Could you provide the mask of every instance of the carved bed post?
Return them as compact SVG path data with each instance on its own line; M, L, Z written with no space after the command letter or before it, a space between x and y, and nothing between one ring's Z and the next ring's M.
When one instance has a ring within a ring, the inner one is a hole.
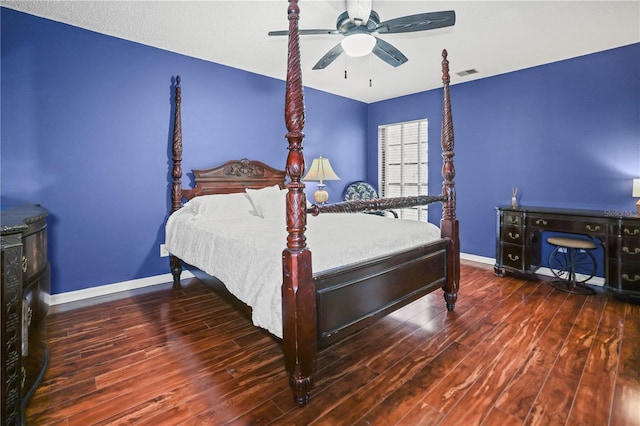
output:
M181 166L182 154L181 112L181 95L180 76L177 76L175 87L175 100L174 127L172 149L172 156L173 164L172 173L173 181L171 193L172 200L171 213L173 213L181 208L182 198L182 188L181 184L182 170ZM175 256L171 255L170 260L171 272L173 276L173 283L174 287L180 287L180 277L182 270L182 263L180 259Z
M443 180L442 196L446 199L443 203L443 212L440 225L441 231L441 236L451 239L447 268L447 281L443 287L444 291L444 296L448 310L454 310L459 287L460 267L460 257L459 226L456 217L456 198L454 178L455 170L453 162L454 152L454 139L449 86L450 81L449 66L446 48L442 53L442 79L444 87L443 114L441 137L443 164L442 172Z
M286 200L287 247L283 252L283 282L282 286L283 330L283 347L286 367L295 402L299 406L304 406L308 401L317 349L317 337L315 287L312 278L311 252L306 248L306 198L301 180L305 170L303 148L305 111L301 73L298 26L299 10L296 0L290 0L288 9L289 29L288 52L285 104L285 120L288 131L286 135L289 144L286 171L290 181L287 185L289 190Z

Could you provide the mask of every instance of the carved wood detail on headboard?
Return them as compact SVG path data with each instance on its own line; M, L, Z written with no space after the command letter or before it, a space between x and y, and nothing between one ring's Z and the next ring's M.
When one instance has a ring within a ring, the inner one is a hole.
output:
M189 199L200 195L219 194L243 192L246 188L257 189L278 184L281 188L285 188L285 184L286 172L271 167L259 161L253 161L245 158L245 159L229 161L217 167L206 169L192 170L196 186L192 189L183 189L182 194L184 198Z

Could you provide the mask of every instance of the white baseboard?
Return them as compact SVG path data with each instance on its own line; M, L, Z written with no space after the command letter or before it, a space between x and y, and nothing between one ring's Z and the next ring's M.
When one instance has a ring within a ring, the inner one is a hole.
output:
M57 294L49 295L47 302L51 306L108 295L147 287L156 285L169 283L173 281L172 273L164 274L105 285L80 290ZM193 274L189 270L184 270L181 275L181 279L186 279L193 278Z
M605 283L605 279L602 277L593 276L590 280L586 281L586 285L587 284L603 287ZM556 277L555 276L549 268L544 267L540 267L535 273L541 275L552 277Z
M460 258L464 260L467 260L490 265L495 265L495 258L492 258L475 255L472 254L460 253Z

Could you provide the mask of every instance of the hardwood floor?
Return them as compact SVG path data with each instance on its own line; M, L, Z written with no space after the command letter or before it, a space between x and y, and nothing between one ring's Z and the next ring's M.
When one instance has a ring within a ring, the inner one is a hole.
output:
M320 351L311 402L304 409L295 408L286 378L280 344L270 335L252 326L246 317L196 279L184 280L182 290L172 290L169 283L122 297L59 306L49 315L48 340L52 358L46 376L27 408L27 425L92 425L97 424L184 425L254 425L258 424L327 425L521 425L640 425L640 308L601 293L595 296L577 296L559 292L542 281L512 277L497 278L490 267L464 261L460 294L455 311L447 314L441 292L435 292L411 304L361 332Z

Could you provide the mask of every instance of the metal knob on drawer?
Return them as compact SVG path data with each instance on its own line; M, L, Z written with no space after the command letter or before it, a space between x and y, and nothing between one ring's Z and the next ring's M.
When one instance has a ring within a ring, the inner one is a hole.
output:
M624 246L622 250L626 253L628 254L635 255L640 253L640 248L634 248L632 252L629 247Z
M28 258L26 256L22 256L22 269L23 273L25 273L27 272L28 262Z
M628 274L622 274L622 278L627 281L633 282L640 281L640 275L637 274L636 273L632 279Z
M514 234L510 232L508 234L511 239L517 239L519 238L519 234L518 233Z
M518 218L516 217L511 217L510 220L511 224L517 224L518 222Z
M632 236L640 234L640 229L634 229L632 233L629 228L624 228L624 234Z
M539 219L534 222L538 225L543 224L541 225L546 225L549 223L545 220L543 219Z
M600 226L598 225L593 226L589 225L587 225L585 226L587 230L594 232L594 231L598 231L600 228Z
M508 254L508 258L513 261L515 261L519 260L519 256L515 255L514 257L512 254Z

